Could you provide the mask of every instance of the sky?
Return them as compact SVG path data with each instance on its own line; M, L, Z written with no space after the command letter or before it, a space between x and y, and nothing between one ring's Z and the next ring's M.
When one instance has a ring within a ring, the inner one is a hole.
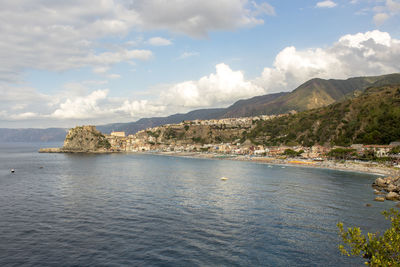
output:
M77 125L131 122L144 117L165 116L197 109L228 106L240 99L283 91L290 91L311 78L342 79L358 76L379 75L400 72L400 0L266 0L73 0L65 1L43 0L0 0L0 128L24 128L73 127Z

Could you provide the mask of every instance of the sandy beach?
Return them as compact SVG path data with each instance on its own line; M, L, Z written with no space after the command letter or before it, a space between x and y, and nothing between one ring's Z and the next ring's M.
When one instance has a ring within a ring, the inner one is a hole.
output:
M354 172L359 172L387 176L396 176L400 175L400 169L398 168L385 166L385 165L372 162L348 161L336 161L332 160L316 161L310 160L289 158L287 159L271 157L253 157L245 155L228 155L207 153L195 152L150 152L149 154L193 158L197 158L219 160L226 160L245 161L273 165L292 166L312 168L318 168Z

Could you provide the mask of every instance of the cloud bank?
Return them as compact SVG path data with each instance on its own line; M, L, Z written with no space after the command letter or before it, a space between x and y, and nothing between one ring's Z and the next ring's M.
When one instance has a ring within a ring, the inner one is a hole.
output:
M104 49L99 41L103 38L125 38L129 33L147 30L164 30L188 35L194 37L202 37L207 36L208 32L218 30L231 30L241 27L250 27L264 22L263 15L273 13L273 7L266 4L256 5L246 0L194 0L190 1L172 0L167 1L159 0L138 0L134 1L122 0L76 0L68 1L24 0L22 5L20 1L1 1L0 18L0 35L7 38L0 38L0 82L21 82L21 73L30 68L51 71L62 71L90 66L96 74L101 69L105 72L111 65L132 60L147 60L152 57L152 50L131 50L116 46L111 49ZM158 46L171 44L170 40L159 37L154 37L149 40L148 44Z
M217 106L229 104L236 100L262 94L265 92L263 88L249 81L246 81L243 72L239 71L233 71L227 64L222 63L217 65L216 66L216 72L207 76L202 77L197 81L187 81L173 85L162 93L161 97L166 105L171 106L181 106L190 108L207 107Z
M316 48L303 50L299 50L294 47L288 47L284 49L276 56L273 67L265 68L261 76L254 82L271 92L291 90L307 80L315 77L324 78L344 78L356 76L361 76L376 75L396 72L400 72L400 67L397 63L400 59L400 41L391 37L388 33L376 30L363 33L343 36L335 43L331 46L326 48Z
M131 121L141 117L166 115L198 108L227 106L237 100L274 92L293 90L302 83L312 78L346 78L356 76L376 75L400 72L400 40L391 37L389 33L376 30L362 33L344 35L331 45L323 48L298 49L293 46L286 47L277 54L272 66L264 68L261 74L253 79L246 78L244 72L240 70L234 70L225 63L216 64L215 72L195 80L184 81L166 86L162 86L150 99L114 98L109 96L109 92L104 81L87 81L80 84L69 84L65 89L69 91L52 96L42 94L31 88L12 86L0 86L0 92L4 100L0 104L0 119L22 120L33 119L73 120L96 119L104 122L107 118L113 121Z

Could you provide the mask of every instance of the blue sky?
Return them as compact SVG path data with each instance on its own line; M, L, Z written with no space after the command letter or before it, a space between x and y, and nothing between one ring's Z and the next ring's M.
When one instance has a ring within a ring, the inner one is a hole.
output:
M97 124L134 121L142 117L161 116L202 108L227 106L240 99L281 91L291 91L310 78L343 78L399 72L400 50L400 0L297 1L196 0L187 1L177 0L164 1L160 0L91 0L62 2L45 0L26 0L16 2L0 1L0 59L0 91L2 98L0 105L0 127L14 128L25 127L70 127L80 124Z

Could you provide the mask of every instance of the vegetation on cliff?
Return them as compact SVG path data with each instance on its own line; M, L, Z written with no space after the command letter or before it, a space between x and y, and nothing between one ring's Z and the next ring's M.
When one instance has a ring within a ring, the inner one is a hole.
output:
M236 141L239 142L241 137L246 130L248 130L251 125L228 125L224 124L218 125L199 125L191 124L191 122L186 122L180 125L168 125L150 129L145 132L144 133L151 137L154 143L170 144L174 143L187 144L195 143L200 144L223 143Z
M62 150L68 152L68 151L73 152L90 152L105 151L111 147L110 143L102 133L97 130L95 126L77 126L76 128L70 129L65 139L64 144Z
M245 136L256 144L258 143L268 145L293 144L300 144L304 146L311 146L315 144L325 144L346 146L354 143L371 144L386 144L400 139L400 85L390 85L392 86L373 87L368 89L363 93L357 97L348 99L331 105L327 107L305 111L294 115L281 117L268 121L260 121L257 126Z
M99 126L98 129L105 133L109 133L112 131L124 131L129 134L133 134L141 130L152 127L168 124L175 124L184 121L200 119L201 120L228 118L248 117L261 115L282 114L292 110L299 111L303 111L315 108L323 107L342 100L347 97L351 97L355 94L359 94L369 87L376 87L388 85L400 84L400 74L390 74L388 75L351 78L345 80L329 79L313 79L308 81L301 85L291 92L284 92L259 96L248 99L240 100L227 108L195 110L185 114L176 114L166 117L145 118L141 119L136 122L126 123L121 123Z
M310 147L316 144L332 146L348 146L355 143L366 144L388 144L393 141L400 140L400 85L389 85L369 88L363 93L353 98L349 98L322 108L314 109L290 115L278 116L272 119L260 120L248 118L246 124L225 124L220 120L214 124L206 123L200 125L193 122L185 122L180 124L170 125L149 129L144 133L153 138L151 142L163 144L186 144L195 143L200 144L245 143L270 146L284 145L291 146L301 145L306 147ZM348 158L355 151L333 151L330 156L334 158Z

